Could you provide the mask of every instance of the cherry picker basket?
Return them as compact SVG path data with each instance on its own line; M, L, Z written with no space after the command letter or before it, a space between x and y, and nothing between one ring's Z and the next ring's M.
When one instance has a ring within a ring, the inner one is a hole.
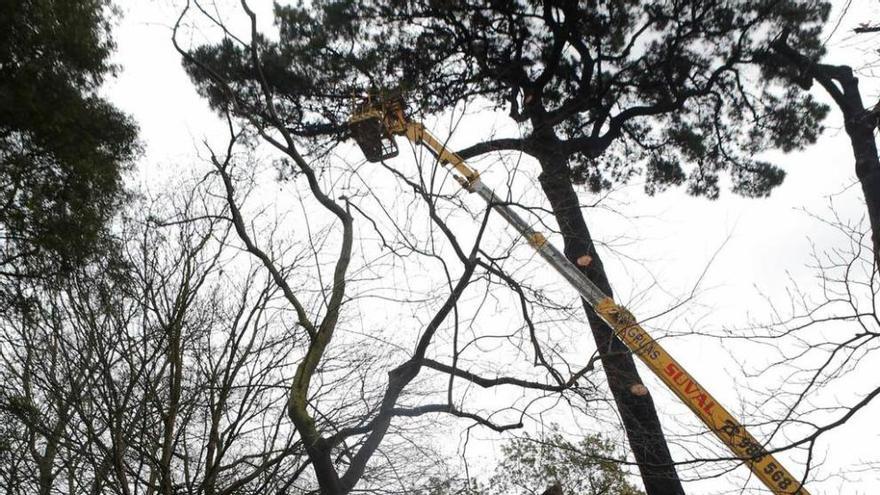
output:
M349 127L356 142L369 162L377 162L397 156L399 151L394 139L392 132L397 131L399 126L396 121L403 107L402 98L398 95L384 96L376 99L369 96L355 106L352 116L349 120Z

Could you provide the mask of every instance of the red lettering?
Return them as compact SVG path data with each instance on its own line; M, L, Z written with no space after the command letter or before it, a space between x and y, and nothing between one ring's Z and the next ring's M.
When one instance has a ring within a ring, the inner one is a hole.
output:
M680 386L687 382L690 382L689 378L681 371L678 371L677 375L673 377L673 382ZM683 380L679 382L679 378L683 378Z
M670 377L675 375L676 374L678 370L675 364L674 363L670 363L666 366L665 370L666 374L670 376Z

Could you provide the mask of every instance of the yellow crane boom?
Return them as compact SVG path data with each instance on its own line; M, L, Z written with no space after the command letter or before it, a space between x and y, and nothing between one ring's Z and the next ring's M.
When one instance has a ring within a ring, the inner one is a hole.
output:
M618 338L695 413L714 434L776 495L809 495L808 491L746 429L735 417L722 406L655 340L641 327L635 317L625 308L606 295L577 267L497 196L481 181L478 173L466 164L460 156L448 149L420 123L409 120L406 115L404 102L399 95L375 100L369 97L356 107L349 123L353 136L369 161L375 162L390 158L399 154L393 136L404 136L415 144L425 146L434 154L441 165L448 167L455 178L466 190L478 194L506 220L536 250L538 254L562 276L615 332Z

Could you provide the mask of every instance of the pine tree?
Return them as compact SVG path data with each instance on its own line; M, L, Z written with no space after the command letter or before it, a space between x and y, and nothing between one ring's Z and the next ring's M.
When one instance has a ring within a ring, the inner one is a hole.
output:
M136 124L130 118L97 93L104 80L115 73L110 58L114 45L110 35L111 22L114 15L108 0L23 0L0 3L0 280L47 277L64 273L97 252L106 225L115 209L124 198L122 175L138 152Z

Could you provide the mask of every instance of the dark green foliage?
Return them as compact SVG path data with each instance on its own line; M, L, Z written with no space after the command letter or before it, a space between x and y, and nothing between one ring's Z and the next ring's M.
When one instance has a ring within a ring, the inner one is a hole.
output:
M540 494L555 484L559 484L564 495L644 495L643 491L630 484L619 460L623 456L610 441L600 435L589 435L582 438L577 443L571 442L554 427L550 431L536 438L527 435L520 438L515 438L502 447L502 458L491 477L484 484L474 479L461 488L456 481L433 479L418 493L426 495L513 495Z
M733 191L749 196L764 196L785 177L781 169L755 160L754 155L771 147L790 151L816 141L827 109L805 93L782 89L798 74L775 63L768 51L771 40L786 28L797 47L817 58L822 52L818 36L830 6L821 0L637 1L508 1L476 2L377 0L319 0L295 6L276 6L279 42L260 41L263 73L293 131L304 136L327 135L343 137L351 92L368 88L405 87L415 111L437 113L465 100L487 101L521 123L524 138L508 146L535 155L559 154L568 160L572 179L597 191L642 173L649 193L684 183L692 194L716 198L722 173L729 175ZM230 40L217 45L199 47L185 66L216 109L226 108L232 94L238 99L237 111L259 121L262 105L256 97L255 71L247 49Z
M109 33L111 12L108 0L23 0L0 2L0 273L6 276L42 276L66 271L95 253L106 224L124 196L122 175L137 152L136 126L131 119L97 94L104 79L114 73L109 60L113 46Z
M503 448L504 457L490 481L488 493L500 495L509 495L542 492L555 482L561 485L563 494L602 495L644 495L641 491L629 483L620 463L614 460L622 456L609 441L598 435L586 436L577 443L572 443L555 429L540 438L516 438Z

